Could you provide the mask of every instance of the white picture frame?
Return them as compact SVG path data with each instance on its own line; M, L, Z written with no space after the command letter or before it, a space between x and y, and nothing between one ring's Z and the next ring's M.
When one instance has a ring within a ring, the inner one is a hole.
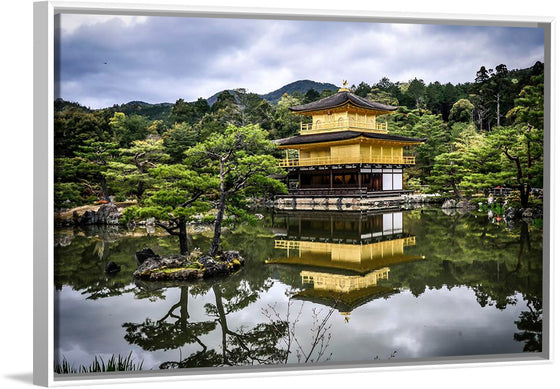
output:
M53 158L52 151L53 133L54 69L53 50L54 18L57 13L73 12L82 13L121 13L142 15L215 16L265 18L263 17L298 19L369 21L375 22L452 23L472 25L539 26L545 29L545 76L553 80L553 59L554 23L552 18L547 17L448 15L436 15L389 13L368 11L302 10L168 5L117 4L53 2L39 2L34 4L34 168L34 332L33 371L35 384L45 386L57 386L99 383L109 384L120 383L174 381L188 379L215 378L215 372L187 374L183 371L164 374L157 372L105 377L74 377L70 380L56 379L53 373L53 328L54 324L53 303L53 203L52 199L53 177ZM529 357L488 359L436 361L432 360L393 364L381 367L361 366L335 366L311 371L294 369L262 371L220 372L220 378L256 377L274 377L282 373L300 375L334 373L347 373L409 370L459 365L468 362L468 366L494 366L506 365L510 366L548 363L551 357L550 342L543 351L544 358L533 358ZM550 156L553 100L552 81L545 84L545 121L545 141L546 155ZM552 309L551 274L549 265L543 278L548 306ZM545 233L544 258L550 262L550 219L546 218L544 227ZM545 187L551 188L551 159L545 157ZM550 339L552 318L549 309L544 330ZM545 214L550 214L551 206L549 196L545 201Z

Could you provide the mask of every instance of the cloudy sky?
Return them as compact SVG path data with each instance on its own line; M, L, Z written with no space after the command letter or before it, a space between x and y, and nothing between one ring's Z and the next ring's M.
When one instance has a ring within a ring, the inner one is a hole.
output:
M350 85L365 81L371 84L386 76L393 81L407 81L415 77L423 79L427 83L434 81L454 83L472 81L481 64L491 68L503 62L510 69L527 67L544 58L544 31L539 28L493 27L301 21L223 19L172 17L122 16L62 14L58 19L59 23L55 40L55 66L56 96L94 108L100 108L135 100L152 103L175 102L179 97L191 102L201 96L206 98L221 90L243 87L254 93L267 93L296 80L307 79L341 85L342 79L347 79Z

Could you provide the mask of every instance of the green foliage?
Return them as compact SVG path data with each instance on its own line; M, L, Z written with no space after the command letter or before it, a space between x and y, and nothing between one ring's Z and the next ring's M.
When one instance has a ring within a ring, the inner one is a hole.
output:
M186 102L182 99L178 99L173 106L171 110L170 119L170 124L184 123L192 125L197 122L206 114L210 111L210 107L208 103L205 99L199 98L197 101L192 103Z
M173 163L177 163L182 161L186 149L194 145L197 141L198 136L195 130L191 126L186 123L175 123L163 136L163 142L167 153L170 156Z
M283 138L295 135L299 132L300 124L300 118L289 110L290 107L302 104L302 101L294 97L287 94L284 94L276 106L275 119L275 126L272 134L274 138Z
M148 127L150 127L150 123L148 119L142 116L135 114L128 116L121 112L115 112L113 116L109 121L109 125L113 134L113 140L117 142L122 147L128 147L135 141L145 139L148 134L149 134Z
M268 95L258 96L241 88L220 93L212 107L202 98L190 103L180 99L173 104L149 104L137 101L101 110L95 110L61 100L55 101L55 197L57 208L83 204L112 195L119 199L137 197L145 215L159 212L161 218L165 219L163 208L174 197L194 195L193 188L178 187L181 193L174 193L166 183L169 177L160 176L152 169L168 165L177 171L179 165L186 163L185 170L205 174L209 180L199 201L216 201L220 186L215 179L218 165L216 158L197 159L193 157L202 147L209 151L214 147L219 155L233 144L230 127L242 128L260 125L258 133L275 138L289 137L299 132L301 118L290 111L290 107L323 98L337 91L336 85L299 81L285 87L270 100ZM427 139L423 145L410 147L405 153L415 155L418 164L406 169L405 187L417 190L430 183L430 191L450 191L455 183L459 194L468 196L500 184L523 188L522 198L526 201L530 187L542 187L543 151L544 89L543 64L538 62L529 69L509 70L503 64L491 69L483 67L477 72L473 83L457 84L426 83L417 77L405 83L393 82L386 77L371 85L364 81L352 88L357 94L382 103L400 106L395 113L387 116L389 133ZM285 173L272 168L274 157L279 151L267 144L255 142L253 150L245 149L236 151L231 159L240 165L227 172L224 184L227 191L236 186L236 176L242 177L251 165L270 170L268 174L256 174L247 179L242 190L230 198L231 206L246 208L246 198L268 196L286 191L283 185L270 176ZM142 200L155 195L152 205ZM180 210L172 211L173 218L179 217ZM157 202L158 210L146 211ZM162 190L169 198L165 199Z
M270 183L269 187L277 188L277 185L271 182L269 176L273 174L282 174L283 170L277 166L277 160L270 154L275 151L275 145L268 139L268 132L255 125L241 127L229 126L224 134L213 133L205 140L197 144L186 151L186 163L201 172L207 173L216 178L222 173L224 181L224 190L234 192L250 188L255 191L263 187L263 184Z
M321 95L315 89L311 88L305 94L303 103L305 104L319 100Z
M354 91L352 92L359 96L366 98L368 95L372 89L372 87L367 83L362 81L357 87L351 89Z
M154 183L153 177L149 173L151 169L158 167L160 163L166 162L169 158L164 149L163 140L159 139L148 139L133 141L131 147L120 149L118 159L108 162L108 166L104 175L109 183L113 187L115 192L123 194L127 196L135 196L140 199L146 190L150 188Z
M67 374L90 373L110 372L121 371L135 371L142 370L143 366L143 361L138 364L134 363L132 356L132 352L130 352L128 356L124 357L120 355L117 356L113 355L105 362L102 357L95 356L91 366L81 366L76 368L67 361L65 357L63 359L61 363L56 363L54 371L57 374Z
M54 118L54 154L58 157L72 157L74 152L86 141L90 140L95 141L109 141L111 137L111 130L103 112L101 111L90 112L84 108L77 108L72 106L66 108L61 111L55 111Z
M459 152L451 152L449 153L443 153L436 156L434 166L429 180L431 185L431 190L438 192L445 191L452 189L457 197L461 197L458 187L466 172L464 164L463 154Z
M268 132L256 125L241 127L229 126L224 134L214 133L205 140L187 150L185 162L202 174L208 174L211 178L219 183L219 190L217 194L217 207L218 211L214 227L214 239L209 253L212 257L217 252L220 241L222 223L226 206L239 203L238 197L246 195L248 190L253 194L265 195L270 188L279 188L278 184L274 183L275 179L269 176L276 174L282 174L283 170L277 166L277 159L271 155L275 149L275 145L268 139Z
M474 105L467 99L461 99L454 103L451 109L449 116L449 122L452 123L460 122L463 123L469 123L473 121L473 115Z
M515 100L515 107L510 110L507 114L506 117L514 120L515 123L520 124L528 124L538 129L544 129L544 74L531 77L531 85L528 85L523 88Z
M82 194L82 189L80 185L76 183L71 182L67 183L59 183L54 183L54 203L55 209L69 208L74 206L81 205L84 201Z

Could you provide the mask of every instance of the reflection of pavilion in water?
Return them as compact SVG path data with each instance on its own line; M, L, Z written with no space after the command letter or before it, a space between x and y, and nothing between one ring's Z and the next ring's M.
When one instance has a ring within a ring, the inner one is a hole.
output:
M309 286L295 295L295 298L307 300L334 307L344 315L348 315L354 309L376 298L387 296L396 292L395 288L380 285L380 280L388 280L391 265L422 259L424 257L405 254L405 248L416 244L416 238L406 233L403 228L403 216L401 211L381 214L364 215L334 214L308 214L296 213L281 215L285 220L285 229L278 232L274 248L286 251L284 256L267 262L272 263L293 265L305 267L300 273L303 286Z

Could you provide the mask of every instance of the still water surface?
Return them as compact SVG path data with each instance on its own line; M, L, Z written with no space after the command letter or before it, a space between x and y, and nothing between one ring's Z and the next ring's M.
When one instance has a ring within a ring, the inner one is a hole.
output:
M246 259L246 266L230 278L187 283L153 283L134 280L132 274L136 267L134 252L148 246L161 255L177 253L178 242L161 231L129 230L113 227L82 229L57 229L55 236L55 361L65 359L75 366L90 365L94 356L129 355L145 369L260 364L366 361L451 356L515 353L542 350L542 228L537 224L520 222L511 227L480 214L446 216L435 208L373 215L291 213L268 215L256 226L244 226L224 235L223 249L238 249ZM191 246L206 250L210 242L208 235L192 235ZM106 276L103 269L109 260L120 264L123 270L114 276Z

